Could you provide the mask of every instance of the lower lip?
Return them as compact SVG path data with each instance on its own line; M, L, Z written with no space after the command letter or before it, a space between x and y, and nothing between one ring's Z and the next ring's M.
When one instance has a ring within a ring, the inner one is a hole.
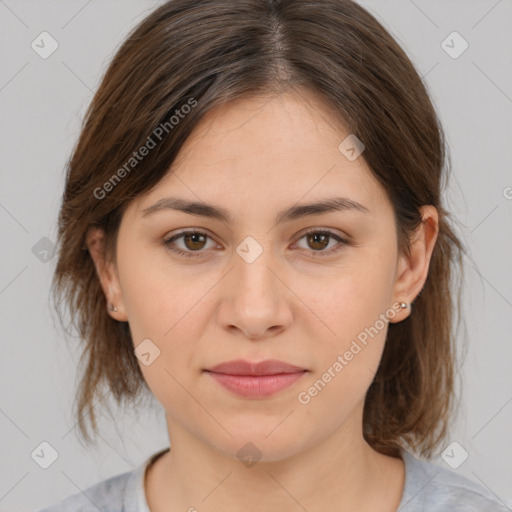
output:
M234 375L211 372L206 372L213 377L218 382L227 389L241 396L255 398L270 396L288 387L300 379L307 371L271 375L255 376Z

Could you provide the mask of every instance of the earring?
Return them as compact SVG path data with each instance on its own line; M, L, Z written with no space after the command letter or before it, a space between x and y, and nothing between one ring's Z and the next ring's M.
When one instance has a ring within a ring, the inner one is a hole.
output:
M407 308L408 306L409 305L405 302L400 302L400 307L403 309Z
M116 312L117 310L116 306L113 304L109 304L108 309L109 311Z

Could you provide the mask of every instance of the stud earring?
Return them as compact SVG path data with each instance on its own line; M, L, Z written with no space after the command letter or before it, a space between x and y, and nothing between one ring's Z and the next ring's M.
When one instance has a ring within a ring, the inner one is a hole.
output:
M400 302L400 307L403 309L407 308L408 306L409 305L405 302Z
M116 306L113 304L109 304L108 309L109 311L116 312L117 310Z

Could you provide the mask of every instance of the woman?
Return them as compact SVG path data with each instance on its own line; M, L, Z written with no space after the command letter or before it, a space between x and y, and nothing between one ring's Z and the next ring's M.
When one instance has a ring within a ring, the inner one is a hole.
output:
M88 420L96 433L95 405L105 385L119 403L151 392L165 409L170 446L153 455L133 471L112 477L45 510L191 511L196 510L355 510L359 511L506 510L487 490L455 473L414 457L430 457L444 446L453 405L454 357L452 275L462 263L462 246L442 205L441 188L447 172L443 132L423 82L404 52L372 15L352 1L172 0L154 11L129 36L113 60L88 111L80 139L71 158L59 220L59 256L54 283L56 296L68 303L84 346L85 365L78 395L78 426L89 443Z

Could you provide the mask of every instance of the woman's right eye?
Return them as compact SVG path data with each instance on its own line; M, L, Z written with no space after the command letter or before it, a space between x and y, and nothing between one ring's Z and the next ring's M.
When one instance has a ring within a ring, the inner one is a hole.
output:
M169 238L163 240L163 245L170 251L184 256L191 257L201 256L203 255L193 253L202 253L201 249L203 249L205 244L205 239L211 238L206 232L195 231L184 231ZM181 239L186 246L183 250L176 246L175 241Z

